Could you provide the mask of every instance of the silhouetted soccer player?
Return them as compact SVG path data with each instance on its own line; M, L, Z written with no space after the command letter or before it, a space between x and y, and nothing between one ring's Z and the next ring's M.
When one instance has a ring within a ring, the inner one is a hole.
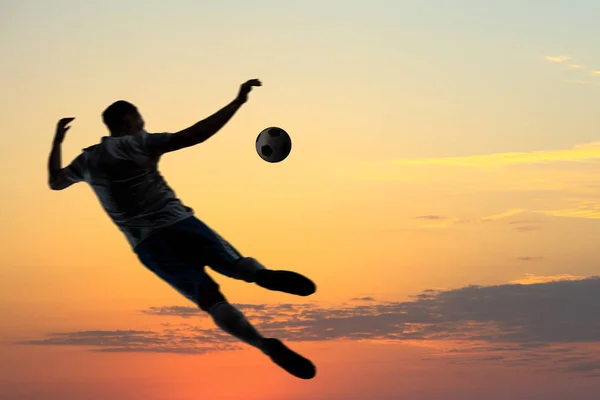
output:
M237 309L230 304L219 290L219 286L204 270L206 264L221 274L248 282L253 282L266 289L304 296L312 295L317 288L311 280L295 272L271 270L266 268L253 258L243 256L215 232L194 216L194 211L179 200L158 171L157 165L161 155L202 143L221 129L247 100L251 88L262 84L255 78L242 84L237 97L229 104L213 115L180 132L149 134L144 129L144 122L136 107L126 101L116 101L103 112L103 119L111 134L102 138L100 143L87 148L66 167L61 169L61 144L74 118L63 118L58 123L49 162L49 187L54 190L61 190L83 180L91 186L108 215L124 234L141 262L149 269L210 315L218 326L226 332L259 349L285 370L299 378L312 379L317 371L311 362L288 348L279 340L262 336Z

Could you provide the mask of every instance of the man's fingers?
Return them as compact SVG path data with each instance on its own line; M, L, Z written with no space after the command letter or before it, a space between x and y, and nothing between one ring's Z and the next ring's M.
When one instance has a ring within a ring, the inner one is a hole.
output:
M252 89L253 86L260 86L263 84L257 79L252 79L245 82L241 85L240 90L238 94L239 98L244 98L244 102L245 100Z
M74 120L76 118L72 117L65 117L67 118L63 118L59 121L58 126L62 127L63 128L68 124Z
M243 86L247 87L256 86L261 86L262 84L260 80L258 79L251 79L244 83Z
M56 130L56 136L61 138L62 141L62 139L66 133L70 128L70 126L66 126L76 118L72 117L67 117L59 120Z

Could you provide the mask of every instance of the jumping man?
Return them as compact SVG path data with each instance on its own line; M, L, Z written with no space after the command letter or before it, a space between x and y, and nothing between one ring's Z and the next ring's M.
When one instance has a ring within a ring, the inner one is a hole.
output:
M107 214L123 233L141 262L150 270L211 316L217 326L242 341L259 349L278 365L296 377L309 380L315 376L316 369L312 362L288 348L278 339L263 337L250 323L240 311L230 304L219 290L219 285L204 271L205 265L228 277L254 283L266 289L304 296L312 295L316 290L315 284L307 278L294 272L267 269L254 258L242 256L234 247L194 216L194 211L179 200L156 168L160 157L164 154L202 143L219 131L246 101L252 88L262 84L255 78L242 84L235 99L213 115L179 132L150 134L145 131L143 119L135 106L125 101L118 101L109 106L101 115L111 135L103 137L99 143L85 149L65 168L61 168L61 144L74 118L63 118L58 122L49 161L49 185L52 190L62 190L78 182L85 182L90 185Z

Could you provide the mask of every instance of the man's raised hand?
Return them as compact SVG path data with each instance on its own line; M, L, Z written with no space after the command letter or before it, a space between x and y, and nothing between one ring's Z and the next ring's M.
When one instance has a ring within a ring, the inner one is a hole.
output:
M260 80L256 79L251 79L241 85L237 98L238 102L244 103L247 101L249 92L252 90L252 87L262 86L262 84Z
M67 117L59 120L57 124L55 136L54 141L55 144L59 144L63 142L66 133L70 128L69 123L70 123L76 118L72 117Z

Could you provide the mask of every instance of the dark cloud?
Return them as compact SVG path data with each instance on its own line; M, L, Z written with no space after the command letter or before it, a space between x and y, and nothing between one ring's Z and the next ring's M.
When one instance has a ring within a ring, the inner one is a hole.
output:
M518 257L517 259L521 261L525 261L536 262L544 260L544 257L542 256L525 256L523 257Z
M142 347L127 347L125 346L110 348L111 347L91 349L91 351L99 352L116 353L146 352L157 353L193 354L204 354L209 352L237 350L241 349L241 346L229 344L217 344L219 345L205 346L184 346L180 345L174 346L164 346Z
M413 297L413 301L395 302L376 302L370 297L359 298L360 302L354 302L336 307L322 307L316 304L237 304L265 336L280 337L288 341L362 340L405 341L444 341L444 351L436 351L437 356L456 363L497 362L512 365L534 364L567 372L589 373L600 369L600 352L591 351L600 343L600 278L594 277L581 280L560 281L527 285L509 284L494 286L472 286L451 290L427 290ZM99 351L144 351L194 353L237 348L237 341L218 329L204 328L187 323L178 323L184 318L207 319L206 315L195 307L165 306L148 308L142 313L168 318L158 331L93 331L53 333L44 339L21 342L30 345L75 345L92 347Z
M351 301L362 301L371 302L376 301L375 298L371 297L362 297L358 298L352 298Z
M184 318L192 317L196 316L200 314L200 310L197 308L181 306L164 306L162 307L151 307L146 310L142 310L142 313L154 315L171 316L176 316Z
M567 371L578 372L586 372L599 371L600 369L600 361L596 360L598 361L588 362L582 362L571 365L567 367L566 368Z
M145 345L156 343L157 339L152 337L153 331L118 330L112 331L102 331L96 330L94 331L62 332L48 334L46 339L25 341L21 344L40 345L59 345L67 343L74 345L93 346L99 344L104 346Z
M513 225L513 230L520 232L530 232L534 231L541 230L541 226L545 222L538 220L514 220L507 222L511 225Z

